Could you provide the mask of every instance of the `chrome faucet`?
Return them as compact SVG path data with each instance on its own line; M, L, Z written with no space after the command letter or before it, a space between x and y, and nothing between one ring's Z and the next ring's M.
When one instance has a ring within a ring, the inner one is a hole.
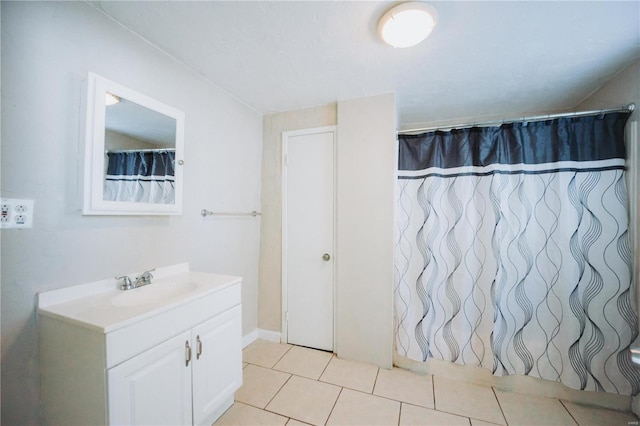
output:
M134 288L130 278L128 276L124 275L119 277L117 275L114 279L118 280L122 279L123 281L120 286L121 291L122 290L128 290Z
M155 268L147 271L144 271L140 276L136 277L134 288L135 288L146 285L151 284L151 280L154 276L150 273L155 270Z
M133 283L130 277L125 275L118 277L117 275L114 279L118 280L122 279L123 280L119 288L122 290L128 290L140 287L146 285L151 284L151 279L153 278L152 271L155 271L155 268L144 272L139 276L135 278L135 283Z

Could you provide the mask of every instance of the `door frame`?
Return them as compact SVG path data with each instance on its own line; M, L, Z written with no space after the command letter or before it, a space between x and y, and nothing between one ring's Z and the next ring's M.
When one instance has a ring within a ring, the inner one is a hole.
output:
M287 211L287 182L288 177L287 170L287 159L289 138L297 136L313 135L323 133L333 133L333 206L332 265L332 273L333 277L332 284L333 316L333 352L335 353L337 349L336 344L336 282L337 260L336 252L337 190L337 159L336 155L337 129L337 125L326 126L282 132L281 176L282 184L281 190L282 196L281 212L282 214L281 238L282 246L281 256L282 280L281 286L282 298L281 322L282 336L282 341L288 343L288 323L287 319L288 305L287 248L287 226L288 222Z

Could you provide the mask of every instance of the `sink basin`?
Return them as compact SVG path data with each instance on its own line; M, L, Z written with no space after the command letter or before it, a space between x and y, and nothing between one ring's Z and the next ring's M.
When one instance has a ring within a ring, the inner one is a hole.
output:
M133 307L153 304L162 301L169 302L173 299L177 299L191 292L197 288L197 284L191 282L181 283L167 282L165 283L154 283L141 287L129 290L122 291L111 300L112 305L119 307Z

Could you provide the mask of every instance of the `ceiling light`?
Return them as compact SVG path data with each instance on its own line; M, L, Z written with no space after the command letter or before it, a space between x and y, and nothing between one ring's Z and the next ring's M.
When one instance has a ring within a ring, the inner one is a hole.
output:
M433 8L423 3L417 2L403 3L392 8L383 15L378 24L378 31L382 39L391 46L401 48L414 46L424 40L431 33L437 22L437 13Z
M112 105L119 103L121 100L119 97L111 93L107 92L105 94L105 105L109 106Z

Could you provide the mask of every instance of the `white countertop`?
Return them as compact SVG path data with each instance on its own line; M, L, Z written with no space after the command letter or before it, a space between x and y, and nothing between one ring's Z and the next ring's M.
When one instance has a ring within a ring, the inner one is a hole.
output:
M241 277L190 271L186 263L156 270L151 284L131 290L120 290L115 279L99 281L38 294L38 314L78 324L82 326L107 333L205 296L241 282Z

